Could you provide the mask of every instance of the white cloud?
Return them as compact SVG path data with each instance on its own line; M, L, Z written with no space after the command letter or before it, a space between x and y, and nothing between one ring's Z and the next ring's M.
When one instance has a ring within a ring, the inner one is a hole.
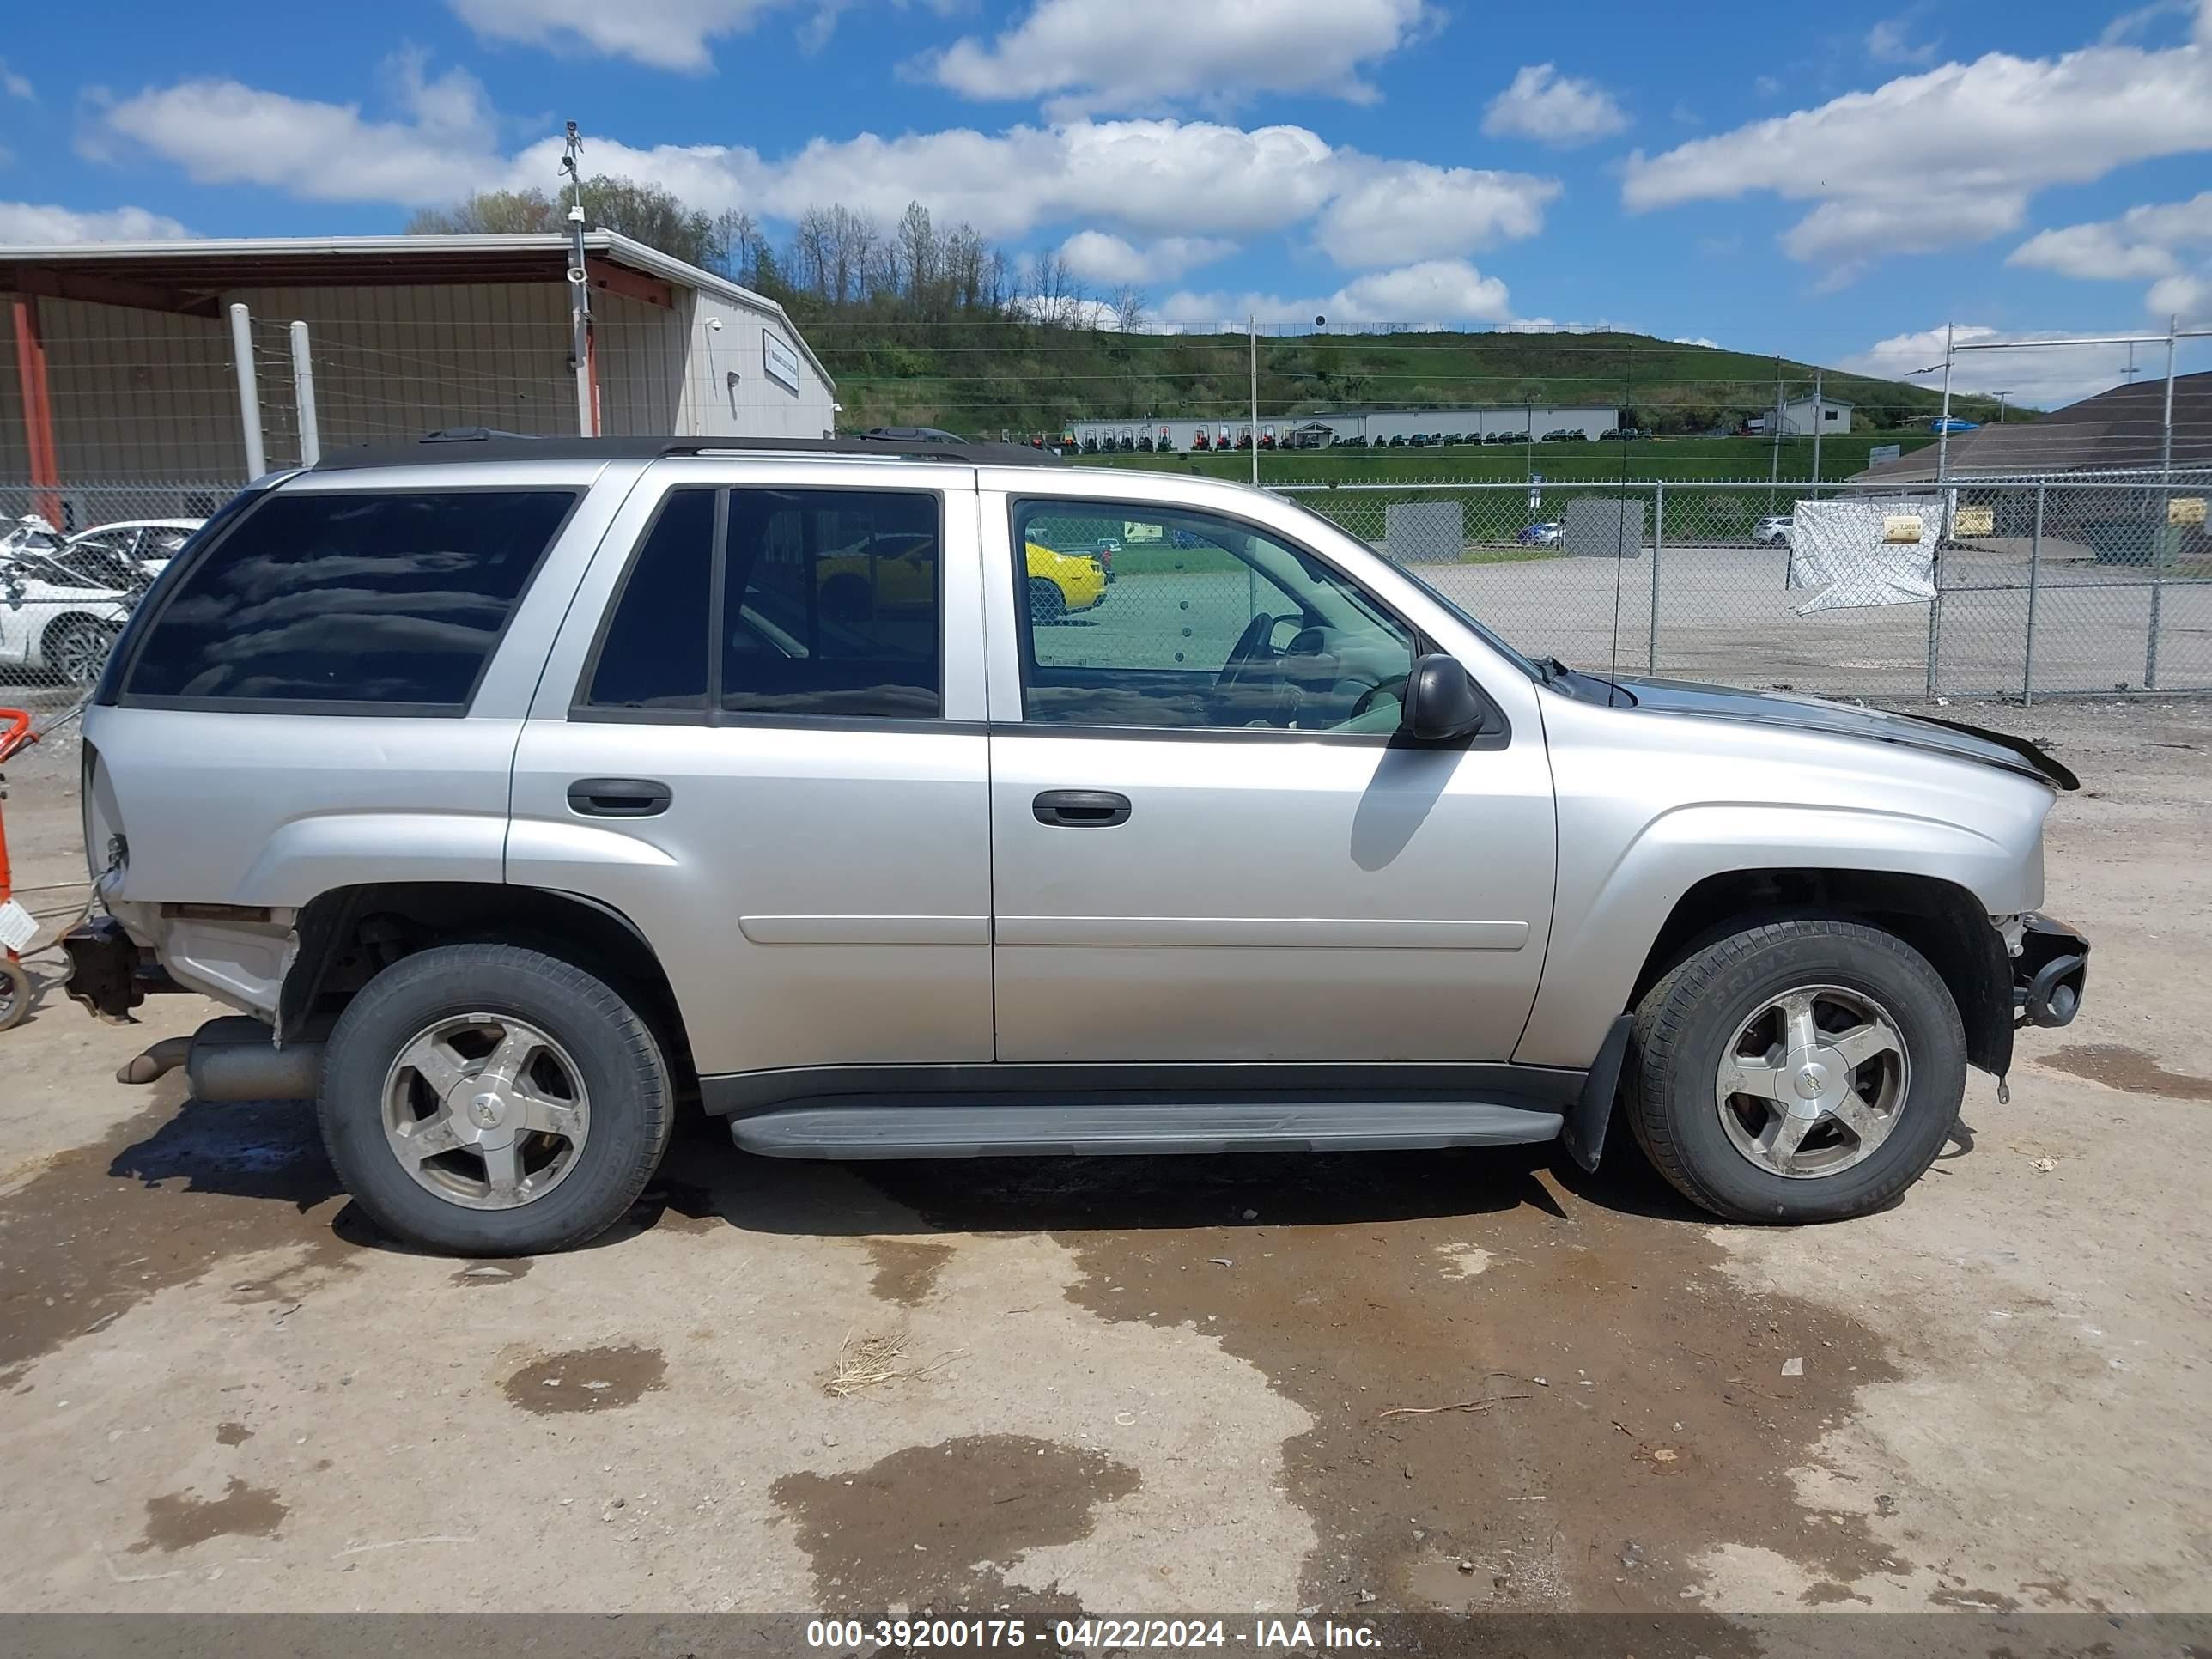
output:
M1916 42L1912 38L1912 20L1909 15L1875 21L1864 38L1868 57L1878 64L1923 66L1933 63L1941 47L1941 39Z
M1623 203L1632 212L1765 192L1820 204L1783 238L1784 250L1798 259L1863 259L1986 239L2020 225L2033 193L2055 185L2088 183L2134 161L2212 149L2212 47L2194 44L2155 52L2103 44L2045 59L1990 53L1970 64L1951 63L1810 108L1683 144L1653 157L1634 152L1624 173Z
M391 202L411 205L450 199L506 179L494 145L495 122L480 82L459 68L428 79L418 58L402 57L386 68L405 119L390 122L365 119L358 106L320 103L250 88L234 81L195 80L141 93L106 108L86 149L104 160L115 139L128 141L179 166L198 183L251 183L319 200Z
M1624 130L1628 118L1611 95L1591 80L1559 75L1551 63L1521 67L1506 89L1490 100L1481 128L1489 136L1523 137L1562 148L1584 144Z
M2037 341L2079 337L2084 331L2004 331L1988 326L1960 325L1952 336L1956 345L2020 343L2020 350L1979 350L1954 354L1951 383L1954 392L2008 393L2011 403L2047 408L2076 400L2122 382L2127 364L2126 347L2036 347ZM1942 386L1941 373L1915 375L1912 372L1943 362L1946 331L1941 326L1901 334L1878 342L1869 350L1844 358L1839 368L1932 389Z
M658 68L699 72L712 68L709 40L750 30L762 15L778 8L783 0L447 0L453 9L479 38L627 58Z
M1312 224L1322 248L1348 268L1438 259L1537 233L1558 183L1535 176L1431 166L1334 149L1308 128L1168 120L1079 121L987 133L970 129L812 141L794 154L772 160L745 146L635 146L587 135L590 168L659 185L708 213L735 208L787 222L810 206L840 204L889 224L914 200L997 240L1017 240L1056 226L1081 227L1136 247L1150 244L1180 270L1218 257L1221 244ZM372 119L356 106L313 102L229 82L195 81L145 91L111 106L88 129L85 148L96 156L129 144L173 161L199 182L261 185L312 199L422 204L450 201L480 189L556 185L561 141L549 137L510 155L495 144L495 120L476 80L458 70L432 79L416 58L402 58L389 69L400 118ZM1085 244L1103 261L1115 250Z
M172 218L134 206L108 210L79 211L58 205L0 201L0 244L16 246L45 246L110 240L141 241L182 238L190 234L181 223Z
M1159 304L1158 313L1163 321L1187 328L1222 330L1242 327L1248 317L1276 322L1299 322L1324 314L1331 326L1386 323L1433 325L1464 322L1504 322L1512 316L1507 286L1462 260L1429 260L1392 270L1372 272L1354 279L1323 298L1288 298L1272 294L1177 291Z
M2046 229L2028 240L2009 255L2008 264L2046 270L2075 278L2110 280L2156 278L2176 273L2183 264L2176 250L2197 244L2212 244L2212 191L2181 203L2135 206L2116 219Z
M1771 98L1779 95L1784 89L1783 83L1779 78L1769 74L1762 73L1755 77L1753 84L1755 92L1762 98Z
M1062 243L1059 252L1073 274L1085 282L1108 285L1139 284L1174 280L1191 270L1216 261L1235 252L1236 245L1226 240L1199 237L1168 237L1140 248L1109 233L1092 229L1079 232Z
M1720 349L1719 343L1711 338L1701 337L1673 337L1671 343L1716 349Z
M1224 0L1224 4L1191 5L1185 0L1040 0L1021 21L988 43L971 35L916 63L915 71L971 100L1051 100L1050 113L1063 118L1097 110L1156 110L1191 100L1217 109L1255 94L1321 94L1368 103L1376 95L1358 70L1408 42L1431 21L1424 0Z
M2203 320L2212 289L2212 191L2183 202L2134 206L2115 219L2047 229L2029 239L2010 254L2008 264L2041 269L2083 280L2154 280L2145 299L2146 309L2157 319L2180 313L2185 320Z
M2169 276L2153 284L2146 297L2146 307L2153 315L2177 318L2181 327L2212 325L2212 263L2196 271Z
M36 95L31 82L24 76L10 68L5 59L0 59L0 92L9 97L27 101L36 101Z
M1351 268L1404 264L1463 253L1536 234L1542 227L1545 206L1561 191L1557 180L1527 174L1409 162L1366 161L1340 152L1352 180L1334 195L1319 217L1315 240L1338 265Z

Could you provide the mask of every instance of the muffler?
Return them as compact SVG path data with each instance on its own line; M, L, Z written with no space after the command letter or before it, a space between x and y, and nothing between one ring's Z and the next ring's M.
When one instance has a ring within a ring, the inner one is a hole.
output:
M272 1028L264 1022L244 1015L206 1021L191 1036L164 1038L125 1065L116 1074L119 1083L148 1084L183 1066L193 1098L211 1102L313 1099L319 1091L325 1045L319 1041L295 1041L279 1049L272 1045Z

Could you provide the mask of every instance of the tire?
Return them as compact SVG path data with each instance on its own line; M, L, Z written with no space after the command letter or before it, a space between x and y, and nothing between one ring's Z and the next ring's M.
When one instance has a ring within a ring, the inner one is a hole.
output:
M1056 623L1063 620L1066 611L1065 597L1059 586L1048 579L1032 577L1028 580L1028 589L1030 619L1033 624L1041 625Z
M1942 1146L1962 1100L1967 1058L1962 1022L1949 989L1926 959L1899 938L1867 925L1838 920L1801 920L1763 925L1720 939L1692 954L1652 987L1637 1007L1626 1106L1633 1134L1661 1175L1695 1204L1731 1221L1797 1223L1849 1218L1881 1208L1921 1177ZM1798 997L1804 997L1817 1037L1811 1048L1786 1046ZM1795 1152L1769 1143L1811 1124ZM1723 1061L1733 1062L1725 1081L1755 1086L1723 1096Z
M27 973L17 962L0 959L0 1031L9 1030L27 1018L32 1010L36 991Z
M380 1230L434 1251L474 1256L534 1255L568 1249L597 1236L626 1212L658 1167L672 1133L672 1092L666 1061L646 1020L611 988L576 966L538 951L506 945L471 944L435 947L404 958L376 975L343 1012L327 1047L318 1114L325 1148L348 1192ZM513 1186L500 1187L493 1154L453 1139L475 1134L488 1145L504 1133L514 1158L503 1166ZM513 1079L495 1075L509 1040L528 1056ZM403 1157L401 1145L434 1149L415 1159ZM558 1127L529 1129L533 1115ZM464 1093L493 1073L489 1088Z
M49 625L40 641L40 653L47 670L63 684L88 687L96 682L121 629L87 616L64 616Z

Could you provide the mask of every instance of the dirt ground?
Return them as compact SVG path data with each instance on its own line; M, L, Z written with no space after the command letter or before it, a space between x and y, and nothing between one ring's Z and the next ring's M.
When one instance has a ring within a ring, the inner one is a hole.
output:
M2197 1041L2212 973L2212 701L1951 709L2046 740L2085 780L2051 821L2048 906L2095 940L2087 1010L2069 1030L2024 1033L2008 1106L1978 1073L1944 1158L1893 1211L1852 1224L1792 1231L1709 1225L1624 1154L1589 1179L1541 1149L1450 1155L820 1165L749 1159L696 1123L625 1226L565 1257L477 1265L405 1254L369 1233L337 1191L304 1108L208 1105L111 1081L117 1064L210 1012L193 998L155 999L135 1026L100 1025L50 990L31 1024L0 1039L0 1609L876 1611L922 1606L1145 1612L1328 1609L2202 1611L2212 1605L2212 1070ZM9 830L27 888L81 875L67 737L11 768ZM66 912L74 892L33 891L35 908Z

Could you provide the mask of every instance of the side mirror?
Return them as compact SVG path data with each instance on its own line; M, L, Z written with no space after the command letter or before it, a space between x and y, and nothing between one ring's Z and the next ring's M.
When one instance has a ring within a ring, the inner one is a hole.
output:
M1402 729L1417 741L1440 742L1479 733L1485 723L1490 707L1461 662L1448 654L1434 653L1419 657L1412 666L1402 705Z

